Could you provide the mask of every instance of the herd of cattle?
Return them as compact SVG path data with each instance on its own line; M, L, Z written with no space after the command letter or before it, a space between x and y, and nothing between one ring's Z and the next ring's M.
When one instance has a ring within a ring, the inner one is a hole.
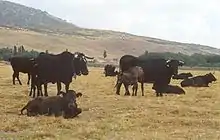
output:
M115 86L116 88L116 94L120 95L120 88L122 84L124 85L125 89L125 95L130 95L128 88L129 84L133 86L133 92L132 96L137 96L138 82L141 83L142 96L144 96L144 83L153 83L153 87L152 87L156 92L156 96L163 96L163 93L168 93L185 94L185 92L181 87L177 86L169 85L172 77L172 79L184 79L181 83L182 88L183 87L190 87L188 86L197 87L208 87L210 82L211 83L217 80L214 75L210 73L203 75L192 77L194 76L190 73L182 73L178 74L178 67L184 65L184 62L182 61L171 59L173 60L157 59L143 59L130 55L125 55L120 58L119 65L120 72L116 71L116 67L112 65L106 65L104 69L105 76L116 76L117 74L117 81Z
M13 84L15 84L15 77L21 86L22 84L19 78L19 72L26 73L28 74L28 80L27 84L30 84L30 91L29 96L35 97L27 103L21 111L21 115L26 108L28 116L43 115L53 115L58 116L63 115L64 118L73 118L82 112L81 108L77 107L76 98L82 96L82 93L68 89L73 77L76 79L77 76L84 75L88 75L89 73L87 66L87 59L94 59L93 57L89 57L80 52L73 53L66 51L59 54L40 53L36 58L30 58L19 56L14 56L9 59L13 70ZM190 86L203 87L216 80L213 74L209 73L205 75L193 77L192 73L186 73L178 74L178 67L184 65L183 61L176 60L154 59L149 59L145 60L131 55L125 55L120 58L119 65L119 71L115 71L116 67L111 65L106 65L104 68L105 76L117 76L116 87L116 94L120 94L121 85L123 84L125 88L125 95L130 95L129 89L129 85L133 86L133 96L137 96L138 82L141 83L142 96L144 96L144 83L153 83L153 88L156 92L156 96L163 96L163 93L176 93L181 94L186 92L178 86L174 86L170 85L171 78L176 79L184 79L181 83L182 87ZM57 96L48 96L47 89L47 84L49 83L57 84ZM65 84L65 92L61 91L61 83ZM44 95L43 97L42 84L44 87ZM37 97L34 96L37 88Z

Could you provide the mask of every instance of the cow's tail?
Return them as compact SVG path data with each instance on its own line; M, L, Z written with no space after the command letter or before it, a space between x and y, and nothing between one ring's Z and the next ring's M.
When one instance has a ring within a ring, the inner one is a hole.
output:
M114 87L115 89L117 87L118 83L117 81Z

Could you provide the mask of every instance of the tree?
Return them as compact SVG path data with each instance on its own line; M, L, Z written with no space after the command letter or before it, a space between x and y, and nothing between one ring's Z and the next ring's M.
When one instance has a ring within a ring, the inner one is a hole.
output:
M46 50L45 53L48 54L48 50Z
M103 55L104 59L105 58L107 57L107 53L106 50L104 50Z
M25 51L23 44L21 47L21 53L24 53Z
M16 55L17 53L17 49L16 45L14 46L13 55Z

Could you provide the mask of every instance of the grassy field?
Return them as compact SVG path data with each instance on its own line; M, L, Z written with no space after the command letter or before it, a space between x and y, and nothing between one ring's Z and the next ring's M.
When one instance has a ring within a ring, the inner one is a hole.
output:
M87 76L82 76L73 81L70 88L83 93L82 97L78 99L78 104L83 110L82 114L73 119L66 120L61 117L58 118L42 116L36 117L28 117L19 115L21 108L26 104L29 99L28 94L29 88L26 84L27 80L27 76L22 73L21 78L23 85L12 85L12 71L10 65L5 65L0 63L0 111L0 139L28 139L32 140L37 139L72 139L76 140L89 139L112 140L140 140L144 139L167 140L180 140L191 139L200 140L204 139L215 140L220 139L220 85L218 81L210 85L210 88L184 88L187 94L178 96L176 95L168 95L158 99L151 88L152 84L145 84L145 97L140 96L140 89L137 97L123 97L124 89L122 88L120 96L115 95L115 91L114 87L115 81L115 77L104 77L102 69L98 68L89 68L91 73ZM55 95L56 91L56 85L49 84L49 95ZM209 71L192 71L193 74L204 74ZM215 72L216 78L220 78L220 72ZM178 85L180 81L173 81L172 84Z

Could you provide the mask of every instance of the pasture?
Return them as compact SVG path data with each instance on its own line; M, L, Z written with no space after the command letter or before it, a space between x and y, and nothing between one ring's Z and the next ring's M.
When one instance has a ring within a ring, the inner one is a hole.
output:
M196 139L200 140L205 139L215 140L220 139L220 79L220 72L216 71L215 75L218 80L207 88L184 88L186 95L169 95L162 97L156 97L152 88L152 84L145 84L145 95L143 98L139 88L137 97L124 97L124 87L122 86L120 96L116 95L114 87L116 77L104 77L103 68L95 68L89 67L90 72L88 76L81 76L72 82L70 88L83 93L83 96L76 101L83 111L77 118L65 120L61 117L56 118L43 116L35 117L29 117L20 115L20 109L26 104L29 99L29 88L26 84L27 80L27 75L21 74L21 80L23 85L21 87L16 80L16 85L12 85L12 71L11 66L0 63L0 122L0 139L28 139L32 140L37 139L72 139L76 140L89 139L112 140L122 140L126 139L145 140L151 139L162 140L167 140ZM56 95L56 85L48 84L48 91L49 95ZM204 74L210 71L200 71L190 70L192 74ZM179 85L180 81L172 80L171 84ZM187 70L183 70L179 72L187 72ZM63 84L61 89L64 89Z

